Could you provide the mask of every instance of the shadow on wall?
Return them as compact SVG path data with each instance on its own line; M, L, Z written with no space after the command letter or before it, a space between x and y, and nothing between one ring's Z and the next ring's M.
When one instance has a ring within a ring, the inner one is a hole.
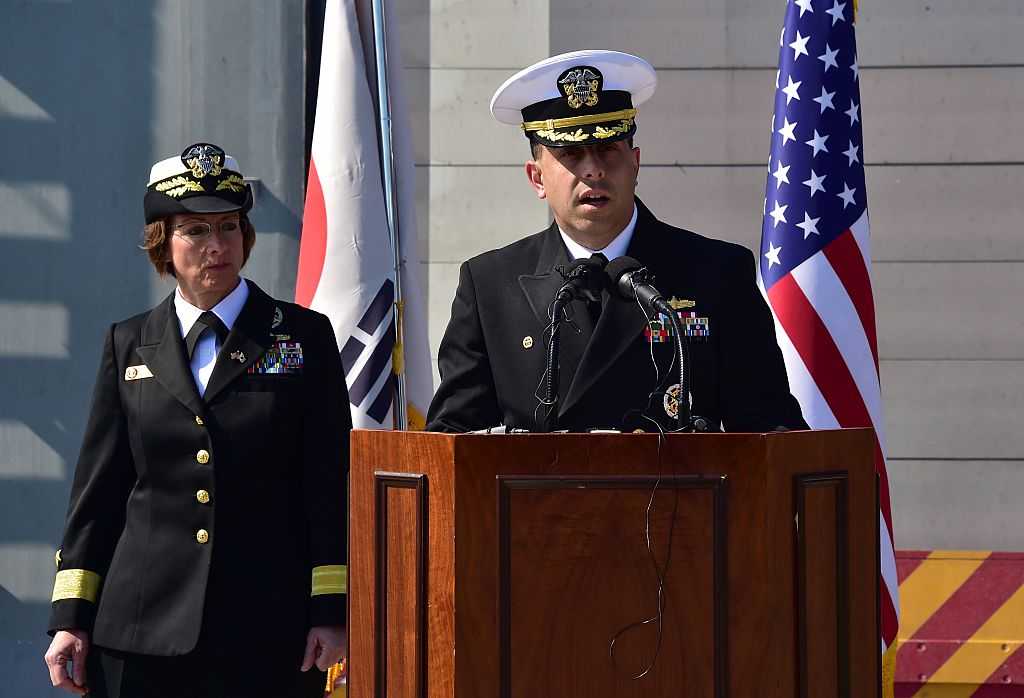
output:
M54 548L60 537L70 483L105 330L109 323L141 310L148 300L152 274L143 254L136 248L140 234L141 186L138 175L151 165L154 79L153 59L154 3L106 1L91 3L9 3L0 34L0 258L0 499L0 671L6 698L44 696L50 684L41 658L49 640L45 633L54 569Z

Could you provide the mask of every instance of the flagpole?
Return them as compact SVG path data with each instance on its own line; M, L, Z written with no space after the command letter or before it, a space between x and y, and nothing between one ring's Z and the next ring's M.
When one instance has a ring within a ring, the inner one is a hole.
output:
M394 257L395 303L394 307L395 347L404 352L401 317L403 296L398 212L396 205L396 182L392 136L392 124L387 70L388 62L386 17L384 9L384 0L372 0L377 91L380 120L381 156L384 190L390 240ZM395 427L402 431L408 429L408 414L406 394L406 384L404 367L395 366Z

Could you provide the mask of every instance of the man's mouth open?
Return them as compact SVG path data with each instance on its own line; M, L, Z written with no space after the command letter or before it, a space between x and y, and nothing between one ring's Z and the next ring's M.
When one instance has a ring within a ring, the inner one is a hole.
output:
M579 204L585 206L592 206L596 208L600 208L606 205L610 202L610 197L605 194L598 192L587 192L579 196Z

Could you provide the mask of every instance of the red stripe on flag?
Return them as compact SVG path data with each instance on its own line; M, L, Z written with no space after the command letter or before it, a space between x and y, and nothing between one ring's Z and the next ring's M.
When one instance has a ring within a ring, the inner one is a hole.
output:
M842 354L814 307L791 275L786 275L777 281L768 291L769 300L777 318L799 354L814 381L841 427L873 427L871 416ZM892 532L891 511L887 474L882 453L876 438L875 465L880 477L880 507L890 533Z
M873 427L871 417L843 356L827 328L806 295L790 274L778 280L768 291L769 301L776 316L841 427ZM885 585L884 579L880 579L882 601L881 606L882 639L888 644L894 640L897 629L898 620L891 594ZM880 510L891 535L892 529L888 480L880 445L875 439L875 468L880 477Z
M830 263L846 290L857 312L872 352L877 374L878 370L878 353L874 304L869 272L855 238L851 230L847 230L828 245L823 250Z
M841 427L872 427L872 421L858 388L838 347L813 306L791 275L786 275L777 281L767 292L775 314L800 356Z
M892 596L886 585L884 577L880 575L879 580L880 592L879 596L881 633L883 641L887 648L896 642L898 630L898 615L896 611Z
M1007 561L989 558L985 560L965 582L961 585L899 651L897 662L897 681L920 681L921 675L927 680L994 614L1021 585L1020 567ZM925 645L924 652L918 649L921 644Z
M879 505L890 536L890 541L895 549L895 544L891 514L891 502L888 477L884 457L882 453L880 445L876 436L875 445L875 466L876 472L879 476Z
M295 297L295 303L309 308L317 289L325 260L327 235L326 209L322 188L315 166L315 162L311 159L301 235Z

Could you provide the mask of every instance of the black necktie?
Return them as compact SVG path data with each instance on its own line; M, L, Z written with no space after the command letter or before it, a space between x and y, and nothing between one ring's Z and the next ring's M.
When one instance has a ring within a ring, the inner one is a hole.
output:
M218 316L214 313L210 311L204 311L196 321L185 337L185 341L188 359L191 361L196 346L201 335L208 330L213 332L216 336L218 343L222 346L229 332L227 328Z

